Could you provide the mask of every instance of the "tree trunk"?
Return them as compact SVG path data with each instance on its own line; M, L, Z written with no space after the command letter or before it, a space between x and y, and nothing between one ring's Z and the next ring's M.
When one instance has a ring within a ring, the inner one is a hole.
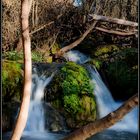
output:
M113 125L117 122L119 121L128 113L136 106L138 105L138 94L135 95L125 102L123 105L113 112L104 117L103 118L92 123L87 124L89 125L84 126L81 128L75 131L69 135L64 138L63 140L84 140L99 132L100 132L105 129L108 128ZM129 119L128 122L129 124Z
M29 23L28 19L29 17L29 13L31 6L32 0L22 0L21 9L21 17L22 21L21 22L22 30L22 34L24 58L24 82L23 95L20 109L17 120L15 126L15 127L12 134L11 140L20 140L22 133L26 125L28 114L29 105L30 101L31 88L32 78L31 79L32 74L32 70L31 53L31 42L29 34Z

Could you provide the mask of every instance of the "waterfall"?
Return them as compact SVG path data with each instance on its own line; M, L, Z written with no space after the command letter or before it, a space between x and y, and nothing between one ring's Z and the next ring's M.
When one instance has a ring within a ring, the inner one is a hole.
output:
M68 52L64 54L64 58L68 61L72 61L77 63L80 64L86 63L86 62L90 60L90 57L85 55L82 53L76 50L72 50L74 51L68 51Z
M44 104L42 100L44 96L44 90L45 88L49 83L52 79L54 75L54 72L50 77L46 78L44 75L38 76L36 70L32 76L32 91L30 105L29 110L29 114L26 127L25 130L26 131L33 131L42 132L46 131L45 127Z
M29 113L26 127L21 139L24 140L60 140L65 137L66 133L53 132L53 133L47 130L48 126L50 126L49 120L50 118L53 123L55 119L54 116L58 115L56 110L55 112L53 108L49 106L44 106L46 105L42 100L44 96L44 89L49 83L52 79L55 73L55 72L49 77L47 79L47 77L43 75L39 76L37 72L35 68L32 77L32 87L31 100L29 109ZM89 139L90 140L104 140L102 139L109 140L138 140L137 136L138 130L138 107L136 107L122 119L122 120L111 127L102 132L98 133ZM90 81L95 85L94 92L95 97L97 105L97 109L99 113L99 119L105 116L116 109L124 103L122 102L115 102L109 90L104 83L100 75L96 69L90 66L86 66L87 70L88 70L92 80ZM65 58L69 61L73 61L82 64L91 59L78 51L71 51L66 54L65 53ZM6 140L10 138L11 132L10 133L6 133L6 135L3 135L3 140ZM45 119L46 117L47 119L47 127L45 127ZM61 117L57 117L56 121L57 120L62 120ZM46 109L47 115L45 118L45 111ZM64 125L63 123L62 126Z
M94 94L96 99L98 110L98 114L100 119L101 118L105 116L111 112L115 110L123 104L123 102L118 102L114 100L109 90L102 80L101 76L100 75L94 66L94 68L91 68L91 66L88 66L87 69L89 72L91 76L93 84L95 85ZM124 131L136 133L138 132L138 107L135 107L132 111L127 114L122 120L111 127L108 129L119 131ZM90 60L90 58L89 57L84 55L85 54L78 52L80 51L70 51L66 53L64 57L68 60L71 61L73 61L77 63L82 64Z
M123 104L123 102L118 102L114 100L109 90L104 83L99 75L98 71L94 69L89 66L88 69L90 73L92 78L92 82L95 84L94 94L96 98L97 105L99 114L99 118L101 118L105 116L111 112L115 110ZM118 122L114 125L108 129L119 131L124 131L136 133L138 132L138 123L137 125L138 119L138 107L135 107L132 111L127 114L122 120Z

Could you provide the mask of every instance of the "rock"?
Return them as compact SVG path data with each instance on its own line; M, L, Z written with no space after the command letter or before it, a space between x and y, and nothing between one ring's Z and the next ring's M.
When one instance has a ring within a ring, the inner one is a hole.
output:
M45 126L48 130L53 131L59 131L67 129L66 128L65 122L63 116L54 108L50 105L48 104L44 104L45 112Z
M111 92L112 90L113 97L117 100L126 100L132 96L136 93L138 92L138 67L131 67L126 63L127 62L123 60L119 60L108 64L107 68L105 69L104 70L105 75L110 87Z
M11 131L13 130L11 129L13 129L16 118L20 104L20 103L21 102L13 101L9 103L3 103L2 106L3 110L2 108L2 132Z
M95 49L93 54L92 56L93 58L88 63L95 66L97 68L101 75L103 80L111 91L112 94L115 100L126 100L132 96L133 94L137 93L138 86L138 52L137 48L133 48L126 46L106 45L100 45Z
M87 71L86 70L83 66L76 64L73 62L67 62L58 72L55 76L51 82L47 87L45 91L46 100L50 102L53 106L54 107L63 114L66 120L68 127L73 128L79 127L87 123L96 119L96 105L93 93L93 86L90 82L90 78Z

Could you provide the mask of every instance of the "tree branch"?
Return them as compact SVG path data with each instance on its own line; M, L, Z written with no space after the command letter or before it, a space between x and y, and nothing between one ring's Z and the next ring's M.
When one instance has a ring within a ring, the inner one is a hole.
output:
M87 29L83 35L82 33L82 36L78 39L69 45L66 46L61 49L56 53L55 58L57 58L61 56L66 52L70 50L75 47L82 42L89 33L93 30L97 23L97 21L94 21L92 25L88 28L88 31Z
M138 23L126 20L122 19L115 18L103 16L94 14L89 14L89 16L90 16L95 20L100 21L104 21L114 23L128 26L137 27L138 27Z
M50 22L35 29L29 33L30 35L31 36L37 32L38 32L43 29L47 27L48 26L49 26L55 22L56 21L50 21ZM22 45L22 37L20 37L17 44L16 51L20 51L22 47L23 43ZM57 20L63 15L61 14L57 16L56 20Z
M126 36L137 35L137 33L135 32L123 32L111 30L99 27L95 27L95 29L106 33L119 35L120 36Z
M120 107L116 110L99 120L96 121L92 123L90 123L75 131L69 135L64 138L63 140L84 140L99 132L100 132L105 129L108 128L113 125L117 122L119 121L128 113L135 107L138 105L138 94L135 95L128 100Z

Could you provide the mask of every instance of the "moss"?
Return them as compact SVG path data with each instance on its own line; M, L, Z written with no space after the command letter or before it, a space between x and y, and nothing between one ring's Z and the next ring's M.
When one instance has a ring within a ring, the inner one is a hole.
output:
M65 110L69 113L73 113L70 115L73 115L77 113L78 112L82 112L83 110L81 108L80 102L80 98L77 96L79 95L73 94L69 95L65 95L64 98L64 106Z
M2 92L3 100L8 101L15 98L16 100L20 100L21 95L22 91L22 79L21 68L21 64L18 63L13 61L14 62L10 61L3 61L2 64Z
M61 71L65 76L65 77L62 83L62 87L64 96L64 106L66 110L70 113L74 115L78 113L80 113L84 111L80 103L81 98L79 97L85 94L90 96L91 95L92 97L93 88L91 84L90 85L90 80L87 72L84 68L74 63L70 62L68 63L67 63L65 67L63 67Z
M48 99L56 109L61 110L64 115L68 124L69 127L79 127L85 124L89 121L94 121L96 118L96 106L95 99L93 93L94 87L92 83L90 82L90 78L88 73L86 69L84 67L73 62L67 62L60 70L56 76L54 78L50 84L47 88L47 94L46 96Z
M56 43L52 46L51 51L51 53L54 54L62 47L58 44Z
M115 45L105 45L101 46L98 46L96 51L95 52L95 56L99 56L104 54L111 53L115 51L118 51L120 49Z
M12 51L8 51L10 52L6 52L4 55L4 58L8 60L17 61L18 61L22 60L23 62L23 52ZM32 61L37 62L42 62L43 60L43 55L41 53L34 51L32 51Z
M41 53L34 51L32 51L32 61L37 62L42 62L43 60L43 55Z
M95 66L98 70L100 69L102 65L102 61L98 59L93 59L88 62L88 63Z
M64 77L62 84L62 87L64 95L75 94L79 95L80 94L86 94L92 96L93 90L93 86L90 82L90 79L88 74L85 68L83 68L83 67L72 62L68 62L61 70L61 73L63 73Z
M47 62L48 63L52 63L53 59L52 60L52 56L51 56L47 57L46 63Z

